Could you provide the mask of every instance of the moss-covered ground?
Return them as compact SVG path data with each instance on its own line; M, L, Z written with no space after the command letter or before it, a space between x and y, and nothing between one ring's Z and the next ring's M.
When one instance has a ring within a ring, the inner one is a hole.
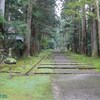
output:
M100 72L100 58L98 57L91 57L84 55L82 55L70 52L65 53L72 58L74 59L74 61L82 63L89 64L95 67L96 69L96 71Z
M0 95L4 95L8 96L4 99L3 97L0 97L0 100L52 100L52 96L51 83L51 76L49 75L39 75L29 76L15 77L11 79L7 79L7 76L3 75L2 74L2 78L0 75Z
M9 73L9 68L11 67L12 68L12 72L20 72L22 74L26 73L31 67L32 67L39 61L44 57L50 53L49 51L42 51L41 53L36 56L26 58L22 58L17 60L17 64L7 65L9 64L0 64L0 72L4 72L8 71Z
M19 76L14 76L11 80L9 77L9 73L0 73L0 100L53 100L51 85L51 76L49 75L33 75L23 76L25 75ZM11 71L17 71L23 73L24 73L28 70L29 70L31 66L32 66L37 62L44 56L48 55L51 52L45 51L43 52L42 53L37 56L39 57L34 57L23 59L18 60L17 64L15 66L13 65L15 68ZM9 66L5 65L1 65L6 68L4 69L7 70L7 66L9 69ZM46 61L50 62L48 60L44 60L43 63L48 62Z

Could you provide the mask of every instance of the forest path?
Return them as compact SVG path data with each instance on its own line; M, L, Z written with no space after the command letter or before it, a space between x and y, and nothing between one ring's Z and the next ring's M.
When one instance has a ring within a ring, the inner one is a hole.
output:
M53 64L51 65L54 65L54 71L52 83L52 88L53 92L54 100L100 100L100 74L95 72L90 65L88 65L80 63L75 62L70 59L71 58L67 56L67 57L63 54L65 53L58 52L54 52L53 55ZM85 65L85 69L84 67Z

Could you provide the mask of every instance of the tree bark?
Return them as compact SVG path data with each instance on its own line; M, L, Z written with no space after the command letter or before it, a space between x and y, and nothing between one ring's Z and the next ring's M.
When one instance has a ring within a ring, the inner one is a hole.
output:
M81 31L82 33L81 28L81 23L79 19L79 30L78 28L79 34L79 52L81 55L82 51L82 35Z
M91 35L92 47L92 55L93 57L97 57L98 55L98 50L97 39L97 35L96 24L96 20L93 20L92 31Z
M98 41L99 44L99 48L98 46L99 52L99 56L100 54L100 19L99 6L99 1L98 0L94 0L96 1L96 12L97 16L98 26L97 25L98 29L98 33L99 43Z
M86 18L85 9L85 5L83 9L82 8L83 12L82 25L82 52L83 54L87 54L87 38L86 25Z
M32 0L29 0L28 3L27 17L27 24L29 30L30 30L27 34L26 32L25 41L25 45L24 58L26 56L30 56L30 48L31 34L31 27L32 13L32 3L33 5Z

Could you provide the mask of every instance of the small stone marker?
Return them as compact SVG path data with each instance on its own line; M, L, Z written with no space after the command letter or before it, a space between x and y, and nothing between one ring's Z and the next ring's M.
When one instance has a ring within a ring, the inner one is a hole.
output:
M13 58L6 58L4 62L6 64L10 65L9 70L10 71L9 73L9 77L11 80L12 76L12 66L14 63L15 65L17 61Z
M10 65L9 70L10 71L9 74L9 78L12 78L12 66L14 63L15 65L17 61L15 60L17 59L12 58L12 48L9 48L9 55L8 53L9 57L4 60L4 63Z

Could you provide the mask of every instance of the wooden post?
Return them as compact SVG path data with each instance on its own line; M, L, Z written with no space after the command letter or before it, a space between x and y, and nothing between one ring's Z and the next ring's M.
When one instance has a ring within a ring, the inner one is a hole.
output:
M9 71L9 78L12 79L12 70L10 66Z

